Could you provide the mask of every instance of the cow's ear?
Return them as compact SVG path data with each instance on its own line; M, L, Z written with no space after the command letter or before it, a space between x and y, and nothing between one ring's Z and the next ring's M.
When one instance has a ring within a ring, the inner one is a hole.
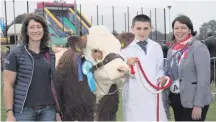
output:
M87 35L85 35L81 37L82 44L84 45L84 48L86 48L87 40Z
M67 40L67 41L70 46L73 45L73 40Z
M128 41L128 45L132 42L134 41L134 36L133 38L129 38Z

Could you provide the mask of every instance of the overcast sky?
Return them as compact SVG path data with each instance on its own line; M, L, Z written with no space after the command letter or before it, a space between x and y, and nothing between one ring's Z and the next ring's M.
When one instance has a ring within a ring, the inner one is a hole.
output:
M103 24L107 26L111 31L113 30L112 23L113 23L112 18L112 6L114 6L115 16L114 15L115 21L115 30L120 32L125 30L125 26L124 13L127 12L127 6L129 6L129 23L131 27L131 20L137 13L141 13L141 7L143 7L143 11L145 15L150 15L150 9L152 14L152 24L155 28L155 8L157 8L156 12L157 24L157 29L162 32L164 32L164 8L166 8L166 14L167 30L168 33L169 29L169 10L166 6L172 6L170 10L170 14L171 24L174 18L180 14L184 14L190 17L194 25L195 30L199 31L199 27L201 26L203 22L207 22L210 20L216 20L216 0L77 0L77 4L82 4L81 11L90 21L91 15L93 20L93 25L97 25L97 20L96 5L99 5L99 24L102 24L102 14L103 16ZM15 0L15 12L15 16L20 15L18 14L26 13L27 9L26 0ZM13 14L13 4L12 0L7 0L7 17L9 24L13 19L14 15ZM29 9L31 13L36 9L36 5L37 1L32 0L29 3ZM3 0L1 0L1 17L5 17L4 12L4 5ZM64 0L68 3L73 3L75 0ZM42 0L45 1L54 1L52 0ZM38 1L43 1L39 0Z

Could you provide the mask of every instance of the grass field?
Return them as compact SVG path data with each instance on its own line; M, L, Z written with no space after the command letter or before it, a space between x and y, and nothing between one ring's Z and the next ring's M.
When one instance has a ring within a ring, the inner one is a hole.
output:
M207 116L206 121L215 121L216 119L216 98L213 100L215 100L210 106ZM5 113L5 108L3 102L3 92L1 92L1 121L5 121L6 116ZM117 119L118 121L122 121L122 103L120 102L119 106L119 110L117 114ZM174 121L174 117L173 114L172 109L170 109L171 111L171 117L170 121ZM2 89L4 88L2 87L1 86L1 91L3 91ZM213 88L213 85L212 86Z

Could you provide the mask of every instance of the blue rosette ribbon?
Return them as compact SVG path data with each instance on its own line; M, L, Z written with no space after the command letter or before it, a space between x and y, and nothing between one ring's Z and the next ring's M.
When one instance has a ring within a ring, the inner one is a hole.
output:
M82 66L82 70L83 74L85 74L87 77L88 84L90 88L91 92L95 92L96 90L96 85L95 80L93 76L93 74L94 73L90 72L90 70L93 66L92 63L86 60L83 64Z

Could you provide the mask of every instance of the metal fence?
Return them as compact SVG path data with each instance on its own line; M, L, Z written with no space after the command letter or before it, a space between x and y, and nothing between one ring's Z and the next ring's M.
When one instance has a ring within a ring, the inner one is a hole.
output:
M216 94L216 57L212 57L214 58L211 58L211 80L214 85L212 92L213 98Z

